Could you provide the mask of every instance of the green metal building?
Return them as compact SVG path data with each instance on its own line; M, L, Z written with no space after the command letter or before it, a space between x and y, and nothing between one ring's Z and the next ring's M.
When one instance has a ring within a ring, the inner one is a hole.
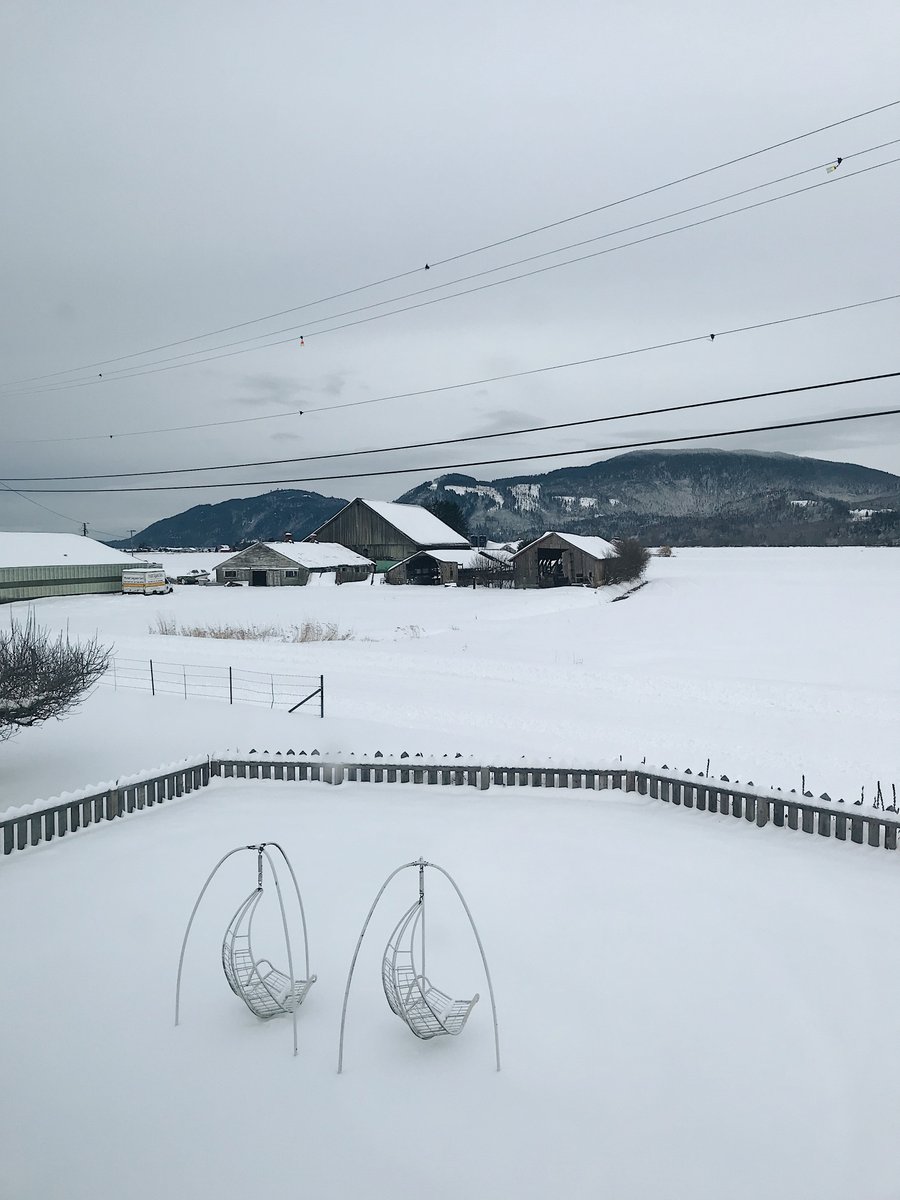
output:
M0 603L37 599L41 597L122 592L122 571L129 567L148 565L120 551L112 549L90 538L67 534L0 532Z

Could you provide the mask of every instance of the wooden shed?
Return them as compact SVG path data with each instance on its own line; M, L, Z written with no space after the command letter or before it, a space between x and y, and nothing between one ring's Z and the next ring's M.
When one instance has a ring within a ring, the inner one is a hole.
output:
M461 550L422 550L387 570L384 582L393 584L483 586L511 586L513 577L511 565L490 552L473 548Z
M0 532L0 602L28 600L51 596L122 592L123 570L135 567L158 566L109 547L90 538L72 534L17 532Z
M334 575L336 583L364 581L374 571L374 562L341 545L332 543L283 541L278 543L258 542L219 564L216 568L217 583L246 583L252 586L303 586L308 584L311 578Z
M468 541L421 506L371 500L355 499L317 530L315 534L321 541L335 541L375 562L383 570L410 557L418 551L428 549L469 549Z
M513 556L515 588L527 588L569 586L601 586L605 577L605 560L616 556L615 546L599 537L548 532L524 547Z

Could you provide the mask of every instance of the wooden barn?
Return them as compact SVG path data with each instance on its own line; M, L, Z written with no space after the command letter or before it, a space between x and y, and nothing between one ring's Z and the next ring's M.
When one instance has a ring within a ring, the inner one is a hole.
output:
M315 535L321 541L335 541L376 562L378 570L385 570L422 550L449 549L469 549L468 541L421 506L371 500L355 499L317 530Z
M366 580L374 570L374 562L339 544L320 542L295 542L288 540L280 542L258 542L219 564L216 568L217 583L246 583L252 586L305 586L313 579L333 575L336 583L356 582Z
M42 597L100 593L122 593L123 569L154 565L109 547L90 538L72 534L17 532L0 532L0 602L29 600Z
M493 552L474 549L446 550L440 549L420 551L390 568L385 572L385 582L393 584L478 586L512 586L513 574L511 565Z
M530 588L568 586L599 586L604 583L605 560L616 555L615 547L609 542L599 537L548 532L524 547L513 556L515 588Z

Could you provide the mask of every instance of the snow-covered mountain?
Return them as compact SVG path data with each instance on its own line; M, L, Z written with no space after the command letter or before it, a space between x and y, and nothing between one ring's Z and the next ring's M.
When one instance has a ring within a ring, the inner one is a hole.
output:
M401 497L403 502L424 503L437 499L455 499L468 519L470 532L505 538L527 535L549 528L609 537L636 534L649 540L722 544L900 541L900 477L861 466L777 453L701 450L679 451L651 450L624 454L589 466L565 468L548 473L485 481L462 475L446 475L413 488Z
M445 475L415 487L398 498L403 502L428 505L437 500L453 500L467 517L469 532L500 540L533 535L549 528L609 538L636 535L651 543L713 545L900 544L900 476L860 466L786 454L713 450L649 451L630 452L592 465L486 481L460 474ZM153 524L135 536L136 546L207 546L281 537L286 531L302 539L340 509L346 501L308 491L284 489L253 497L200 506Z

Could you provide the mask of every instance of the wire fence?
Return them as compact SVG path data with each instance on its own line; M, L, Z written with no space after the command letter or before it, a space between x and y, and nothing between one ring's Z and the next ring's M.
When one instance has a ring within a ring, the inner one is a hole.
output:
M111 657L109 669L100 684L114 690L139 690L155 695L181 696L186 700L193 698L211 699L231 703L253 704L292 712L304 706L324 717L324 675L313 676L251 671L224 666L176 663L155 659L134 659L116 655Z

